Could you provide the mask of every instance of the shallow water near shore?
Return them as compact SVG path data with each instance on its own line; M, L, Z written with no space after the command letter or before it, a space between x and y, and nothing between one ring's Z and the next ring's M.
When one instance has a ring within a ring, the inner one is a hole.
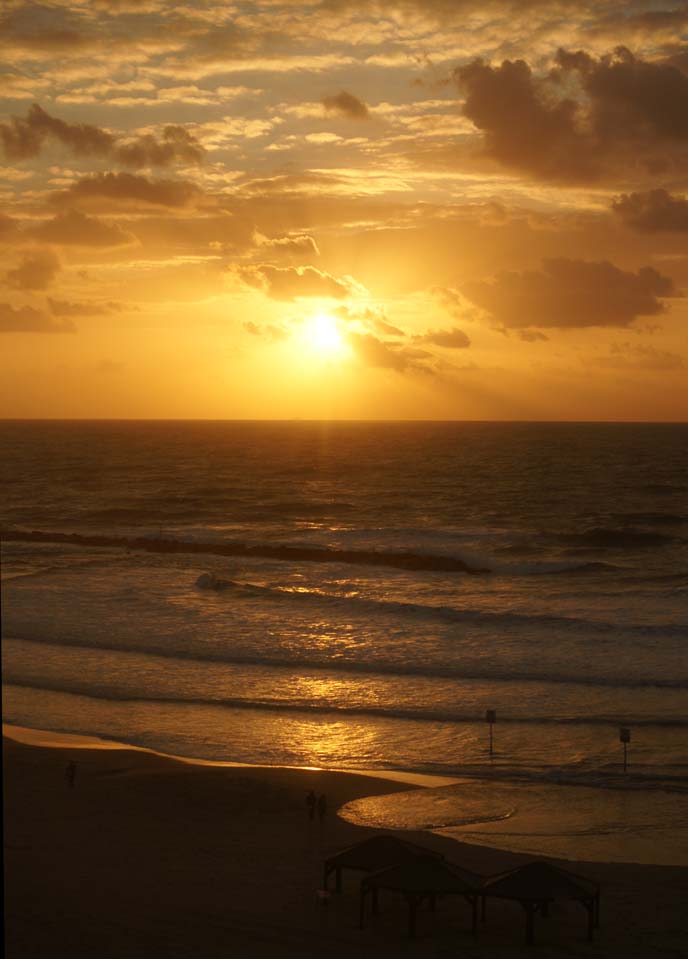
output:
M407 805L375 809L382 826L407 817L409 825L462 831L462 838L559 856L684 863L688 778L688 479L688 428L681 425L499 424L1 423L5 498L0 519L2 531L4 719L11 724L98 736L194 759L440 775L474 785L422 793ZM488 757L485 710L497 709L494 756ZM631 728L629 772L623 774L620 726Z

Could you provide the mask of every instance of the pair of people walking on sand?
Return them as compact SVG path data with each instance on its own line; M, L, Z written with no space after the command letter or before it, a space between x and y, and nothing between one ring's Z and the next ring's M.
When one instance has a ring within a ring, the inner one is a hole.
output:
M324 821L327 813L327 800L324 793L317 797L315 792L311 788L306 797L306 802L309 820L314 820L316 812L321 823Z

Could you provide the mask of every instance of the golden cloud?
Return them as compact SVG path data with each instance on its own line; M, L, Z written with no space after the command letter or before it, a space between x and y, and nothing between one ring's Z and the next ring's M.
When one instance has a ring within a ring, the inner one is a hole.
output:
M262 289L268 297L279 300L291 300L304 297L318 297L340 299L361 291L361 287L350 277L337 278L326 272L310 266L300 267L278 267L266 264L236 268L236 273L246 284Z

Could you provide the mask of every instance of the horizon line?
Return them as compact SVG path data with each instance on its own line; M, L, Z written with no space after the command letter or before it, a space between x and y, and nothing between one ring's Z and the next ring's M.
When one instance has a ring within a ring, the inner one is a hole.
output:
M0 417L0 423L253 423L305 423L314 424L361 423L408 424L412 423L427 424L433 423L440 424L529 424L533 425L556 424L581 425L688 425L688 419L674 420L593 419L457 419L421 418L313 418L301 417L261 418L241 417L237 418L203 417Z

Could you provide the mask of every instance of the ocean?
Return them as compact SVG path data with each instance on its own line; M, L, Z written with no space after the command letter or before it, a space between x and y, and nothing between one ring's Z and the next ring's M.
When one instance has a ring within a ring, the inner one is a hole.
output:
M0 423L4 722L15 725L95 736L194 759L440 776L438 788L356 803L344 814L372 825L434 828L473 841L576 858L688 863L688 424L341 422L147 422L7 421ZM620 728L631 730L625 773ZM491 756L486 710L496 711Z

